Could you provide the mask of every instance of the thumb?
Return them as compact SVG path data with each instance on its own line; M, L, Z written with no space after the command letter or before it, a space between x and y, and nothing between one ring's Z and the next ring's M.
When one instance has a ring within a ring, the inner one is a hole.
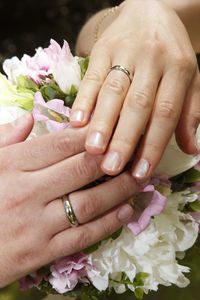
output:
M8 146L8 145L24 141L28 136L32 129L34 123L32 115L29 113L25 113L14 121L14 122L6 124L0 125L0 148L3 147Z

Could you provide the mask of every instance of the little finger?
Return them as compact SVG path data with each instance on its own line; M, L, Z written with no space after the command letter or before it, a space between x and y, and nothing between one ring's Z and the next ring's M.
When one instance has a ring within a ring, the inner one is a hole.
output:
M102 216L97 219L85 224L79 226L75 228L69 228L55 235L50 241L49 245L47 249L47 256L46 256L49 261L72 254L84 249L110 235L117 230L132 217L133 213L132 207L127 204L123 204Z
M199 149L200 145L198 145L196 139L195 134L200 122L200 75L198 69L189 90L187 94L186 99L184 103L182 112L178 125L176 129L176 139L179 146L183 151L189 154L195 154Z

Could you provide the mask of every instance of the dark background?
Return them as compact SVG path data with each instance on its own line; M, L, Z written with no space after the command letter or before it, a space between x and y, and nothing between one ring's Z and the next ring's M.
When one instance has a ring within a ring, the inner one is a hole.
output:
M101 9L107 7L117 5L123 1L117 0L0 0L0 64L6 58L16 55L21 58L24 53L31 55L33 55L36 47L47 47L49 44L50 38L54 38L59 44L62 44L64 38L67 40L73 53L76 39L81 27L84 23L92 14Z
M0 59L1 63L5 58L16 55L20 57L25 53L30 55L34 54L36 48L40 46L45 47L49 45L50 38L54 38L61 45L64 38L69 42L72 51L74 51L75 40L81 27L89 16L90 16L95 12L103 8L116 5L120 3L120 0L0 0Z

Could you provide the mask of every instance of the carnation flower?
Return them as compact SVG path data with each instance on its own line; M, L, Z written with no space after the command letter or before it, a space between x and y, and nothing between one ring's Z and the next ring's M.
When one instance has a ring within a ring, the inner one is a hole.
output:
M161 194L157 191L155 189L153 185L149 185L142 189L144 190L134 197L134 214L132 220L128 223L127 227L131 230L134 235L138 235L139 234L149 226L150 222L152 216L158 215L161 213L165 206L166 202L167 199Z
M20 60L16 57L14 57L10 59L6 59L3 64L3 69L4 71L7 75L9 80L16 84L17 83L17 79L19 75L24 75L28 77L34 81L38 84L41 84L42 80L44 80L45 76L48 76L50 73L50 66L47 55L44 50L40 47L41 48L36 49L36 53L32 58L28 55L24 54L21 60Z
M92 278L94 276L98 274L98 272L94 268L92 264L90 256L86 256L82 253L80 252L78 253L58 260L53 263L50 267L51 274L49 277L49 281L52 286L58 293L63 294L74 289L78 282L80 282L84 284L89 284L89 282L88 277Z
M81 81L81 71L77 58L72 56L69 46L67 42L65 40L62 49L60 46L57 42L52 39L51 39L49 47L45 49L46 54L48 55L48 59L51 67L51 71L55 80L61 89L64 93L69 93L72 85L76 87L78 89L79 86Z
M150 225L143 232L135 237L130 230L124 226L122 233L116 240L108 240L103 242L97 251L91 254L92 264L99 270L99 274L90 278L93 285L99 290L104 290L109 287L113 287L116 293L124 293L127 287L121 281L122 273L126 274L130 281L128 288L134 291L135 289L133 282L136 275L141 272L150 274L144 281L143 291L147 294L149 290L157 290L159 284L168 286L173 283L180 287L184 287L189 284L189 280L184 276L183 272L189 272L189 268L179 265L176 259L176 253L183 252L193 245L198 235L198 226L194 220L189 214L179 211L179 205L188 203L188 192L184 194L178 193L174 193L169 197L162 214L151 219ZM194 200L194 198L189 198L189 201Z
M44 278L44 275L40 274L37 274L37 272L35 273L33 273L26 276L20 280L19 290L20 289L22 291L28 290L28 289L39 286Z

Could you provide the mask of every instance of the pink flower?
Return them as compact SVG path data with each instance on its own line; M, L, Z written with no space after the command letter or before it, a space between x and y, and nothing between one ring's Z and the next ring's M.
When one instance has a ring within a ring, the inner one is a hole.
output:
M20 282L19 288L22 292L23 291L30 289L30 288L39 286L44 278L44 275L39 274L35 273L31 273L33 274L30 274L21 279Z
M47 54L46 54L42 48L38 48L36 51L36 54L32 57L28 55L24 54L21 60L20 60L16 57L11 58L4 61L3 66L4 71L7 75L9 80L13 82L17 82L17 78L19 75L23 75L28 77L40 85L43 79L48 76L51 72Z
M73 84L78 90L81 80L81 71L77 58L72 56L69 46L67 42L65 40L62 49L60 46L57 42L52 39L51 38L50 45L48 48L44 49L45 53L48 55L48 59L50 64L52 73L55 80L59 86L61 90L65 93L69 93L70 89Z
M132 232L135 236L136 236L146 229L149 226L150 222L152 216L159 215L163 210L165 206L167 198L162 195L157 191L155 189L153 185L147 185L143 190L143 191L138 194L134 199L134 214L132 219L127 225L127 226Z
M191 192L200 192L200 182L198 181L197 183L196 181L192 187L190 187ZM198 194L198 198L200 201L200 194Z
M196 164L195 169L198 171L200 171L200 161ZM198 154L200 154L200 150L199 149Z
M51 274L48 279L53 288L58 292L58 293L63 294L74 289L76 285L80 282L84 284L90 284L89 279L88 281L88 276L92 277L99 274L100 273L96 271L92 265L91 261L90 256L86 256L81 252L78 253L70 256L68 256L60 259L54 262L50 267Z
M198 225L199 223L199 234L200 232L200 212L190 212L189 214L191 215L196 222Z
M68 118L70 117L70 110L68 107L64 106L64 101L59 99L55 99L51 100L46 103L43 98L41 93L40 92L36 92L34 96L34 108L32 112L35 121L40 121L44 123L46 127L49 131L59 131L64 129L68 127L69 125L69 121L63 122L61 121L63 120L58 120L59 118L59 114L56 121L56 113L52 115L52 112L57 112Z
M170 183L169 178L167 174L163 174L161 175L153 175L150 182L151 182L152 185L156 186L160 185L167 188L171 188L171 181Z

